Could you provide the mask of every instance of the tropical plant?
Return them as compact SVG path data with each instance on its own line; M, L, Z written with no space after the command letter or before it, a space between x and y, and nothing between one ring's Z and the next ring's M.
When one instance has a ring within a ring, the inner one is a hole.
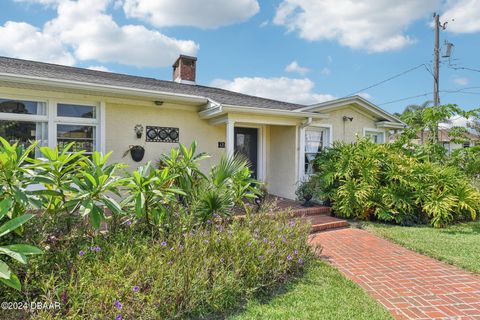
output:
M5 255L18 262L24 264L28 261L27 256L37 254L42 254L41 250L33 246L25 244L14 244L4 245L4 244L0 246L0 255ZM19 279L15 273L11 270L10 266L2 260L0 260L0 282L15 289L21 290L21 284ZM0 238L19 228L29 220L35 216L31 214L24 214L26 215L21 215L9 220L0 226ZM10 210L13 202L12 198L4 198L0 203L0 222Z
M298 200L302 200L305 201L302 206L310 206L312 205L310 201L317 193L316 182L315 184L315 179L308 178L303 181L300 182L295 192L296 196L297 196Z
M119 189L127 180L115 174L120 169L124 168L124 165L118 163L106 164L111 152L104 155L98 152L93 152L90 157L85 157L83 162L80 163L80 168L77 175L72 177L73 184L66 187L71 194L70 200L69 198L65 205L74 211L79 210L81 217L89 216L90 222L94 229L98 229L102 221L106 220L104 207L110 209L112 216L113 228L117 227L119 217L122 213L122 209L118 202L112 196L112 194L121 199Z
M185 192L185 194L178 198L185 206L191 203L196 194L199 189L199 186L206 177L200 168L200 161L201 161L209 157L206 153L196 153L197 145L196 141L193 141L189 148L180 143L178 148L172 148L169 154L162 155L159 161L159 168L167 168L171 174L176 176L174 185Z
M185 192L175 187L174 184L175 180L178 176L175 174L171 174L168 167L161 169L155 169L149 161L145 166L140 167L131 173L126 174L130 176L125 185L128 195L122 203L126 208L130 208L134 210L137 219L144 219L147 224L164 225L166 221L166 216L171 214L176 199L176 195L185 195Z
M29 164L29 156L35 149L38 143L34 142L29 147L25 148L17 143L11 144L0 136L0 200L11 199L10 206L5 216L12 218L20 214L30 207L39 205L38 201L27 191L27 187L32 184L33 172Z
M333 148L326 150L318 159L319 172L313 177L318 182L320 193L317 195L331 201L334 212L342 217L365 219L373 218L384 221L391 221L401 224L421 223L428 221L437 228L459 220L475 219L480 209L480 193L471 184L464 174L453 166L440 165L426 161L422 161L409 155L404 154L403 150L394 145L381 145L375 144L365 139L360 139L355 144L335 143Z

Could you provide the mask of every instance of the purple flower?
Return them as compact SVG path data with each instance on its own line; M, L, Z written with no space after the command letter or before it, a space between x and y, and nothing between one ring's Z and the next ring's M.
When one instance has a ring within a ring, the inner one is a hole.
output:
M125 224L128 226L129 226L133 223L129 220L128 221L127 220Z
M96 246L94 250L97 252L100 252L101 250L102 249L98 246Z
M294 255L298 255L298 250L294 250Z
M86 253L82 250L79 251L79 256L83 257L85 254Z
M264 238L263 241L265 244L268 242L267 238Z
M161 244L161 246L166 247L167 245L167 244L164 240Z
M290 254L287 256L287 260L292 260L292 256Z
M218 219L219 217L220 219L220 215L219 215L215 213L214 212L213 217Z
M119 301L115 301L114 306L118 309L122 309L123 307L122 303Z
M122 315L117 315L115 318L115 320L122 320L123 319Z
M93 246L91 247L90 248L91 251L95 251L95 247Z
M224 258L221 258L220 261L222 263L224 263L225 259L224 261Z
M296 225L294 224L296 224L294 220L291 220L290 222L290 226L292 226L292 227Z
M287 241L287 240L285 236L283 234L282 236L282 240L285 244Z
M134 290L132 291L136 293L139 292L140 289L139 286L134 286L132 290Z
M304 263L305 262L301 259L299 259L298 262L298 264L303 265Z
M207 224L211 224L212 223L211 220L207 220Z

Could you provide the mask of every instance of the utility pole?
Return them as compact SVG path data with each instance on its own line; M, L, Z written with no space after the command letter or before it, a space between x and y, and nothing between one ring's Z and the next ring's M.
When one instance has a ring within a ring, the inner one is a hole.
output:
M434 94L433 98L434 106L436 107L440 104L439 97L439 61L440 55L439 40L440 36L439 36L441 24L440 23L440 19L439 14L435 13L433 14L435 27L434 34L434 64L433 68L434 86ZM439 130L438 125L434 133L431 134L435 134L435 140L438 144L439 138Z
M434 100L434 106L438 106L440 102L439 101L439 59L440 55L439 48L439 40L440 36L439 36L441 24L440 26L439 14L435 13L434 14L435 23L434 48Z

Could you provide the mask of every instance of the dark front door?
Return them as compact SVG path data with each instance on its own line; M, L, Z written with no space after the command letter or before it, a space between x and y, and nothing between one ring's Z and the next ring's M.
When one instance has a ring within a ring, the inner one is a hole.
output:
M240 154L246 157L249 161L251 169L253 173L253 177L257 178L257 169L258 147L258 129L254 128L247 128L235 127L234 130L234 140L235 154Z

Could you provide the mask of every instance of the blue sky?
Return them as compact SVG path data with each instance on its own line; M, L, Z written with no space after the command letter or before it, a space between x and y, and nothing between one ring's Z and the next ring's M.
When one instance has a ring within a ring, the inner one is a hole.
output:
M171 65L179 53L193 54L198 57L197 83L218 86L237 91L306 104L344 96L359 91L370 100L390 112L401 111L408 104L421 103L432 98L433 78L424 66L388 82L370 89L360 90L394 75L423 64L431 67L433 55L433 30L430 26L433 11L441 12L443 21L448 21L446 30L441 32L441 43L447 40L455 44L452 60L442 59L440 90L460 92L441 92L441 103L457 103L464 109L480 108L480 72L465 70L453 70L453 66L470 68L480 70L480 0L432 0L412 1L380 0L359 0L352 2L345 0L272 0L268 1L246 0L227 1L223 0L153 0L5 0L0 3L0 55L93 68L171 80ZM424 96L392 103L388 102L423 94Z

